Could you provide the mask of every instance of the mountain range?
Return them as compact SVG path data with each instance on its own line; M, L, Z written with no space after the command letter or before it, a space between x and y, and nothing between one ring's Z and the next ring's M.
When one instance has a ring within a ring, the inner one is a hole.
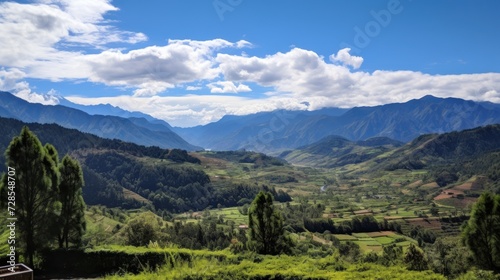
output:
M80 131L94 134L105 138L121 140L147 146L156 146L164 148L178 148L188 150L197 150L202 148L190 144L170 129L168 124L163 124L162 121L151 122L137 114L133 117L127 118L110 115L92 115L80 110L60 105L44 105L36 103L30 103L7 92L0 92L0 116L4 117L17 119L29 123L55 123L67 128L72 128Z
M102 105L78 105L61 97L57 106L30 103L5 92L0 92L0 116L14 118L25 122L56 123L64 127L77 129L84 132L92 133L105 138L114 138L143 145L190 150L210 149L215 150L235 150L244 149L278 155L286 151L313 144L329 136L335 135L355 142L377 137L385 137L406 143L424 134L433 133L441 133L473 128L490 124L500 123L500 105L488 102L477 102L454 98L440 98L429 95L403 103L395 103L370 107L355 107L350 109L336 108L328 108L312 111L296 111L278 110L241 116L227 115L216 122L187 128L173 127L166 122L140 112L130 112L108 104Z
M277 154L285 150L292 149L311 144L331 135L337 135L353 141L364 140L374 137L386 137L403 142L408 142L423 134L432 133L441 133L471 128L489 124L500 123L500 108L498 104L488 103L481 103L455 98L439 98L429 95L418 99L411 100L405 103L396 103L370 107L356 107L348 110L335 108L324 109L319 111L287 111L281 110L242 116L226 116L217 122L205 125L188 128L173 128L178 134L191 143L215 150L229 150L246 149Z

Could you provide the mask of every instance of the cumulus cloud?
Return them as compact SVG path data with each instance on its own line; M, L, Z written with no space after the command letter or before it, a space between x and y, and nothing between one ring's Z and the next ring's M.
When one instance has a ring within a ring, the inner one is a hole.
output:
M235 43L220 39L203 41L189 40L169 40L166 46L153 46L135 50L124 53L119 50L108 50L98 54L86 56L92 71L90 81L103 83L109 85L132 87L138 88L133 92L138 96L154 95L181 84L202 80L214 80L220 73L212 58L215 51L224 48L231 47L235 48L248 45L247 41L239 41Z
M291 94L297 98L302 98L323 97L320 105L313 101L310 106L315 108L330 106L352 107L357 106L370 106L384 104L392 102L403 102L429 94L444 97L453 96L466 99L477 100L492 100L491 94L500 91L500 73L492 73L451 75L431 75L415 71L385 71L377 70L373 72L352 71L345 65L356 66L362 62L362 58L356 59L348 55L348 49L341 50L335 55L333 60L343 62L342 65L327 62L320 56L313 51L295 48L286 53L281 52L263 57L246 57L224 54L218 54L216 58L223 75L227 81L238 82L251 82L266 87L270 87L276 92Z
M40 94L32 91L28 82L21 80L25 78L26 74L20 70L15 68L11 69L0 68L0 91L5 91L10 92L19 97L29 102L34 103L39 103L47 105L54 105L59 103L59 97L56 93L54 89L44 94Z
M211 93L232 93L249 92L251 91L250 87L241 83L236 86L233 82L227 81L218 81L216 82L210 83L206 86L209 88Z
M360 68L360 67L363 62L363 58L359 56L351 56L349 52L350 52L351 48L346 48L339 50L336 55L334 54L333 53L330 57L331 62L338 62L344 65L350 66L354 69L356 69Z
M24 85L23 83L19 81L24 78L25 78L26 74L20 70L16 68L10 69L1 68L0 71L0 90L3 91L14 91L25 87L25 83Z
M289 51L253 56L243 51L238 56L233 50L254 47L250 42L243 40L235 42L219 39L200 41L188 39L170 40L164 45L132 49L129 45L148 40L146 34L117 29L105 16L111 12L118 12L118 8L112 5L110 0L38 0L29 4L10 2L0 2L0 41L2 45L0 57L0 90L10 91L30 101L48 104L58 102L54 92L40 93L33 92L25 79L32 78L54 81L72 81L97 83L133 92L133 96L108 99L111 104L134 110L139 107L146 112L167 120L192 125L216 120L225 114L242 114L277 109L317 109L329 106L346 107L379 105L394 102L403 102L429 94L441 97L451 96L479 101L500 102L500 73L487 73L452 75L432 75L416 71L362 71L363 58L351 55L348 47L330 55L327 59L313 51L294 47ZM190 91L190 95L171 97L159 97L160 92L177 90L176 95L182 94L182 90ZM223 95L225 93L256 92L260 98L233 96ZM119 43L120 49L109 49L109 43ZM80 97L82 103L95 101ZM205 85L211 93L203 92ZM199 91L197 96L191 91Z
M109 24L103 17L107 13L118 9L111 5L109 0L41 0L30 4L7 2L0 3L0 42L2 42L2 52L0 52L0 65L7 67L14 67L22 69L30 77L55 80L82 78L87 78L89 71L81 59L84 54L83 47L88 47L99 49L109 43L136 43L147 39L144 34L119 30Z
M347 67L327 63L315 52L298 48L295 48L286 53L279 52L273 55L262 57L246 57L224 54L218 54L216 59L220 64L219 66L226 80L241 82L254 82L267 87L272 87L281 92L292 93L305 96L322 95L332 95L340 90L347 88L353 84L356 78L363 73L351 73Z

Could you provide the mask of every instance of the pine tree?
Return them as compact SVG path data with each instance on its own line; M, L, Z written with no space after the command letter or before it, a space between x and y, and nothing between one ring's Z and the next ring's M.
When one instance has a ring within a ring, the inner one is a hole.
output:
M54 189L57 184L57 174L54 161L37 137L25 126L19 135L14 138L9 145L5 153L6 159L6 165L11 168L15 169L15 197L16 209L15 214L19 231L20 244L22 244L26 262L33 268L34 255L36 251L48 245L50 236L49 231L50 218L53 213L56 199L56 190ZM2 179L2 192L6 192L7 182L7 177L5 174Z
M473 207L469 221L464 227L462 233L463 241L473 253L477 265L485 269L492 270L500 273L500 195L494 195L488 192L482 194Z
M273 207L273 198L272 193L260 191L257 195L251 205L248 213L249 217L250 243L251 247L254 247L258 253L265 254L278 254L283 244L284 235L283 220L280 212Z
M59 229L58 238L59 247L68 249L70 241L75 244L79 244L86 227L84 216L85 204L82 195L82 188L84 184L82 170L78 162L67 155L62 160L59 169L60 175L59 196L58 196L61 206L61 210L58 222Z
M423 271L424 270L428 269L428 266L427 261L423 252L417 248L414 244L410 244L410 245L405 255L403 260L409 270Z

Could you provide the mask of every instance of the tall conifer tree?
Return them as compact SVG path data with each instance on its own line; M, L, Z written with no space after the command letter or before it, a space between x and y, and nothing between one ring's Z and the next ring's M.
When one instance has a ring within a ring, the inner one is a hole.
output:
M15 214L19 231L19 244L23 245L25 261L32 267L34 259L35 252L48 244L50 219L53 212L56 199L57 174L55 164L52 158L36 136L25 126L19 135L14 138L9 145L6 151L6 165L11 168L15 169L15 195L16 209ZM5 174L2 179L2 190L4 193L7 186L7 177Z
M82 169L77 161L66 155L62 160L59 169L61 179L59 187L59 199L61 206L61 210L59 218L59 229L58 239L59 247L68 249L70 241L78 246L86 226L84 216L85 204L82 195L82 188L84 185Z

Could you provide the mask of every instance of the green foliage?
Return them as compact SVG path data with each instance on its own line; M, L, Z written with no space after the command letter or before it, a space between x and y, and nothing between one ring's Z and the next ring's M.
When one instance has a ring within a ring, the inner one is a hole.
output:
M179 149L172 149L166 154L165 158L173 161L179 163L188 162L198 164L202 163L199 159L188 154L187 151Z
M383 253L381 259L381 263L387 266L390 265L400 264L402 257L403 254L402 247L393 244L386 246L383 247Z
M238 151L227 151L211 152L209 153L210 157L228 160L229 161L241 163L253 163L254 168L272 166L282 166L286 164L284 160L266 155L262 153L250 152L240 150Z
M153 213L149 212L144 212L139 215L129 222L126 227L125 230L127 238L127 244L134 246L145 246L152 242L157 241L159 237L159 225L157 221L156 217Z
M20 246L16 246L22 249L26 262L33 268L35 254L43 249L50 247L52 242L58 238L60 248L64 243L67 249L70 241L76 245L80 245L82 235L85 230L84 210L85 206L81 194L83 184L82 173L78 162L66 156L59 166L58 151L49 143L43 146L35 134L25 126L21 131L20 135L13 138L5 154L7 170L15 170L15 174L3 175L1 185L2 195L15 196L15 214L18 219L17 227L19 231Z
M159 269L150 269L138 275L129 274L112 276L105 279L200 279L237 279L258 280L267 279L296 280L357 279L442 279L446 278L428 271L423 272L409 271L402 267L398 266L387 267L375 264L349 264L342 261L336 255L318 259L313 259L305 256L301 257L281 256L259 256L245 255L236 257L230 255L226 258L209 258L201 256L195 256L189 260L178 259L174 262L163 266Z
M260 254L278 254L283 251L288 244L286 244L283 225L283 219L280 212L273 206L273 198L272 193L260 191L250 206L248 211L249 221L249 225L250 247Z
M78 245L81 243L81 238L86 228L86 223L84 217L84 211L86 206L82 196L82 189L84 184L82 171L78 161L66 155L62 160L59 168L60 178L60 182L58 190L58 197L61 204L61 212L58 218L58 223L57 225L60 229L58 238L59 244L59 248L69 248L69 242Z
M436 237L435 233L431 230L424 228L423 227L419 225L420 226L413 226L410 231L409 234L410 237L418 241L419 245L421 246L425 243L434 243L436 239Z
M15 176L11 177L15 179L15 187L9 184L7 174L3 174L1 187L3 194L15 192L15 214L18 219L17 225L19 230L19 238L21 242L25 258L29 265L33 267L34 256L36 251L42 249L48 245L50 238L50 222L54 215L56 201L57 183L52 181L57 179L57 170L51 154L44 148L39 140L27 127L23 127L19 136L16 136L11 142L5 154L6 158L6 166L15 169ZM6 199L1 202L6 203Z
M404 257L403 261L409 270L423 271L428 269L428 264L424 253L420 250L413 244L410 244L410 245Z
M448 238L438 238L432 246L429 246L425 249L430 268L435 272L443 274L444 276L455 277L469 270L471 266L471 255L469 250L461 244L459 239L447 237Z
M474 258L478 266L485 269L500 272L500 195L494 195L488 192L482 194L472 209L471 216L468 222L463 229L463 240L474 254Z

